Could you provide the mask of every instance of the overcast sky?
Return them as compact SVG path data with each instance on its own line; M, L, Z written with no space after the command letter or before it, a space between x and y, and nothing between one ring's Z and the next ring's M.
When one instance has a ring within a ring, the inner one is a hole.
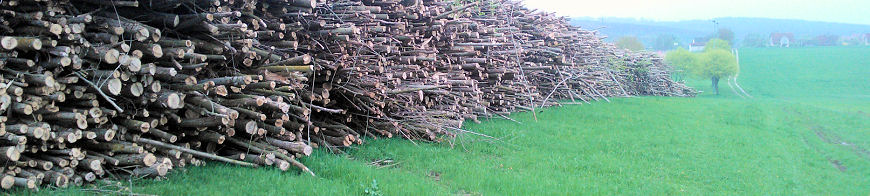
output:
M567 16L612 17L619 17L640 18L669 21L697 19L710 19L718 17L754 17L794 19L861 24L870 24L870 0L525 0L526 5L531 8L535 8Z

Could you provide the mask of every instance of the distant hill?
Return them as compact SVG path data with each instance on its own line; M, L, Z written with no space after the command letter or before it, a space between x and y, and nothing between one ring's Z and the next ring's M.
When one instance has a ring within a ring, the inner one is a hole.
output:
M697 37L701 37L711 34L714 30L713 20L694 20L673 22L644 20L625 18L573 18L571 23L586 29L594 29L603 28L598 31L607 36L610 40L629 35L638 37L647 44L652 43L657 35L664 34L670 34L678 37L680 41L686 43ZM775 32L789 32L794 33L796 37L805 38L814 37L820 35L833 35L846 36L857 34L870 33L870 25L836 23L786 19L754 18L729 17L715 19L719 24L719 28L729 28L735 32L735 38L739 41L749 34L757 34L765 36Z
M658 25L654 23L649 23L645 24L641 23L630 23L608 22L572 19L571 23L572 25L579 26L588 30L594 30L598 29L602 36L607 36L609 40L614 40L620 37L627 36L635 36L646 42L653 39L660 34L670 34L677 37L690 39L696 36L706 35L711 30L702 30L685 28L673 26Z

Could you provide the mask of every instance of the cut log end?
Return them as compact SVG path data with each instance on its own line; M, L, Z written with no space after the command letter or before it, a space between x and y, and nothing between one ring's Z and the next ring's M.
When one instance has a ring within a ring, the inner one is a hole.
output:
M178 109L182 107L183 105L179 96L175 93L169 93L165 98L164 103L168 108L173 109Z
M151 54L156 58L160 58L163 57L164 54L161 45L155 44L153 44L150 50L151 50Z
M142 63L140 59L136 57L132 56L131 55L129 62L127 66L127 69L133 72L139 72L142 68Z
M63 27L61 25L57 24L53 24L49 25L49 32L55 35L61 35L59 34L63 33Z
M85 181L92 182L95 180L96 180L97 175L93 172L89 172L84 175L84 177Z
M0 38L0 46L2 46L2 48L7 50L11 50L17 47L18 46L18 42L16 38L12 37L4 37Z
M86 129L88 126L88 120L87 122L86 118L78 118L80 119L76 119L76 126L80 129Z
M212 88L212 92L213 92L218 95L223 96L227 96L229 93L228 89L224 86L223 85L219 85Z
M150 153L149 153L144 156L142 162L143 160L144 165L149 167L153 165L157 162L157 157Z
M157 175L161 176L165 176L168 172L170 168L168 165L164 164L160 164L156 166Z
M247 121L244 125L244 129L246 133L251 134L257 134L258 132L258 127L256 122L254 121Z
M136 30L133 36L136 40L141 42L146 40L147 39L151 36L150 32L146 29L145 28L141 28L137 30Z
M109 64L113 64L118 63L121 57L121 55L119 51L115 49L109 49L104 53L102 59L103 57L104 62L108 63Z
M20 153L15 147L12 147L8 148L4 148L6 149L4 153L5 157L3 157L11 161L18 161L20 157Z
M306 156L310 156L313 152L313 148L311 146L307 145L305 145L302 149L302 154Z
M1 177L0 180L0 187L2 187L4 189L9 189L13 187L15 182L15 178L12 176L7 175L3 175L2 179Z
M127 93L132 96L137 97L141 96L144 92L144 85L141 83L137 82L129 85L128 84L129 88Z
M55 177L54 178L54 186L61 187L67 187L69 182L69 178L67 176L63 175L59 175Z
M108 91L109 92L105 92L113 95L119 95L121 94L123 85L121 80L116 78L112 78L107 81L104 88L106 89L103 89Z
M60 57L58 61L59 63L62 67L66 67L70 65L71 63L72 65L72 59L68 57Z
M36 50L41 50L43 45L41 41L36 39L31 39L28 41L19 40L19 42L25 42L24 44L20 43L17 45L22 46L22 45L28 47L29 49Z
M170 20L172 20L170 25L169 23L169 26L174 27L178 26L178 25L180 22L180 17L177 15L176 15Z
M109 129L110 130L106 130L103 136L103 140L106 141L110 141L114 138L116 133L115 130Z
M47 162L44 162L40 165L43 170L49 170L53 168L54 166L55 165L51 162L45 161Z
M149 131L151 127L149 123L144 123L140 124L138 128L144 133L148 132Z
M266 103L268 99L264 97L257 97L255 100L255 102L257 106L261 106Z
M291 166L289 162L282 160L278 160L276 165L280 170L285 171L289 170L290 166Z

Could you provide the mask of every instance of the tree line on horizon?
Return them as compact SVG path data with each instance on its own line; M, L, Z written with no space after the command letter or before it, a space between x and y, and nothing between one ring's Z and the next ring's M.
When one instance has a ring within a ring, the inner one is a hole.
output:
M671 34L658 34L648 47L642 40L635 36L623 36L618 38L614 43L618 46L627 49L635 51L645 50L649 49L653 51L670 51L681 47L686 49L690 43L683 43L680 38ZM867 42L864 34L857 34L849 36L842 36L830 34L825 34L814 36L797 36L790 40L790 47L797 47L824 46L855 46L866 45ZM748 47L754 48L763 47L769 47L771 43L770 39L770 35L765 35L754 33L745 35L743 39L737 40L733 31L728 28L720 28L715 32L707 36L693 38L693 42L705 43L712 39L719 39L727 41L731 46Z

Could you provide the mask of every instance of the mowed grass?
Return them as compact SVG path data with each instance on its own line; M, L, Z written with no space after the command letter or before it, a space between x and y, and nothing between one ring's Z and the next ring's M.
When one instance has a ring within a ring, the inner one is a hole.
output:
M870 78L870 62L863 56L870 53L869 48L809 48L805 49L741 49L741 85L756 98L742 99L733 94L723 82L720 96L711 95L707 81L693 81L689 83L706 92L695 98L640 97L612 99L611 103L600 102L544 109L535 114L521 113L510 116L523 124L499 119L487 120L480 124L468 123L466 129L491 136L495 139L465 134L448 143L434 144L391 139L369 139L367 144L348 150L346 155L334 155L321 151L301 160L319 175L314 177L271 169L244 168L217 163L173 172L166 180L134 180L129 183L132 192L165 195L354 195L373 193L388 195L448 195L461 194L484 195L648 194L807 195L870 195ZM89 186L42 192L37 194L90 194L80 189L94 188Z

